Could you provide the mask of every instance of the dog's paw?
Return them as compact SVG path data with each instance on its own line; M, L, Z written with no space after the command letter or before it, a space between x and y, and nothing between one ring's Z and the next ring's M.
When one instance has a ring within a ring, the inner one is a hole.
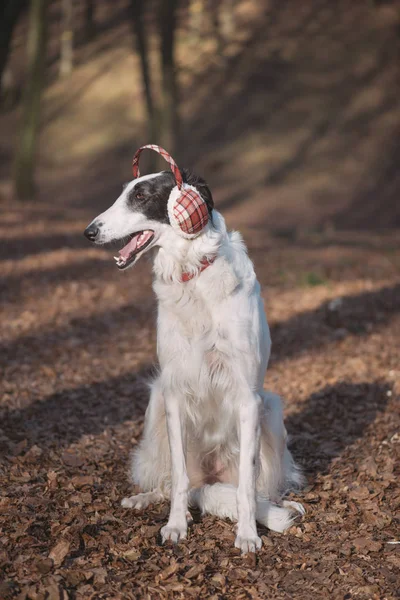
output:
M130 497L124 498L121 502L121 506L124 508L132 508L137 510L141 510L147 508L151 504L153 504L162 500L161 494L154 492L146 492L144 493L140 493L136 495Z
M261 538L256 535L241 535L237 534L235 541L235 547L241 550L242 554L246 554L250 552L255 552L261 548L262 544Z
M161 531L162 542L164 543L170 539L173 543L177 543L180 540L187 538L187 524L178 525L174 525L168 524L162 528Z
M284 500L282 503L283 507L288 508L299 513L303 517L306 513L306 511L302 504L298 502L294 501L292 501ZM298 516L300 515L295 515Z
M126 508L140 508L142 507L137 505L139 504L137 501L137 496L130 496L132 497L127 497L122 499L121 503L121 507Z

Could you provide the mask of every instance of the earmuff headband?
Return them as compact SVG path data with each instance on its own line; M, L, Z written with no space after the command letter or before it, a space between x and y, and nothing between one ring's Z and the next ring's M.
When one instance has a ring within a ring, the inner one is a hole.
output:
M169 165L175 177L177 186L179 190L182 188L183 180L181 173L177 165L173 159L167 151L158 145L149 144L139 148L135 154L133 159L132 166L134 179L140 176L139 165L139 159L141 154L145 149L149 149L154 151L160 154L166 161Z

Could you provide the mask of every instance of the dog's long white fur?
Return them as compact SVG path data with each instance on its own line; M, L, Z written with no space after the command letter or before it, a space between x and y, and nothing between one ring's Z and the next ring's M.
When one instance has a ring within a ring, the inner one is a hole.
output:
M278 504L287 490L301 484L301 476L287 448L281 401L279 397L262 389L270 352L271 342L258 282L241 236L235 232L228 234L223 217L214 209L212 220L201 235L193 240L182 239L169 225L147 220L143 215L127 210L123 193L115 204L98 218L102 226L102 242L116 239L126 232L147 229L154 229L153 254L154 288L158 301L157 346L161 373L152 385L149 405L146 413L143 439L134 453L132 464L132 479L144 493L123 500L123 506L142 508L153 502L171 498L171 509L168 523L162 530L163 540L186 538L188 505L197 506L204 512L238 521L236 544L243 552L253 551L262 545L256 527L256 520L275 531L282 531L290 525L299 507L296 503ZM200 262L205 257L217 257L211 266L199 274ZM196 274L189 282L180 282L183 271ZM127 194L137 180L128 187Z

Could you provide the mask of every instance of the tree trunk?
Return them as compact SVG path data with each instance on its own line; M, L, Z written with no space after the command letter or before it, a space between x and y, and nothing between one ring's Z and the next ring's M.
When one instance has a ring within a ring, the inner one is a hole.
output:
M173 154L177 154L179 141L180 126L178 104L178 86L174 53L175 47L176 15L178 0L160 0L159 26L161 39L160 49L161 55L162 87L161 126L161 142L164 147Z
M15 189L18 198L24 199L34 196L34 180L35 152L37 144L37 136L39 125L41 95L44 79L47 35L47 16L48 0L31 0L28 40L28 61L25 90L23 96L23 109L20 139L16 154L14 178Z
M154 99L152 89L150 68L148 54L148 47L143 16L144 8L144 4L143 0L131 0L130 7L132 26L136 43L135 43L140 59L143 84L148 124L148 129L149 143L157 143L158 128L157 117L157 111L154 103ZM149 157L151 169L155 163L155 157L153 152Z
M13 32L19 17L26 4L26 0L3 0L2 4L0 7L0 92L1 90L1 84L5 67L7 63L12 37Z
M73 0L62 0L62 30L61 37L60 60L60 77L67 76L71 74L73 66Z
M85 35L86 39L90 39L94 37L96 33L95 12L95 0L86 0L85 9Z

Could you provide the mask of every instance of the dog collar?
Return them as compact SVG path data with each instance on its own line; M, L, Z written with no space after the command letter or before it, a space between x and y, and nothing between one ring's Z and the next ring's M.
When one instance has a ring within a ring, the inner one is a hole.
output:
M202 272L207 268L214 263L216 257L209 259L205 257L200 261L200 263L201 267L198 273L192 273L186 272L182 273L181 278L181 282L187 282L194 278L194 277Z

